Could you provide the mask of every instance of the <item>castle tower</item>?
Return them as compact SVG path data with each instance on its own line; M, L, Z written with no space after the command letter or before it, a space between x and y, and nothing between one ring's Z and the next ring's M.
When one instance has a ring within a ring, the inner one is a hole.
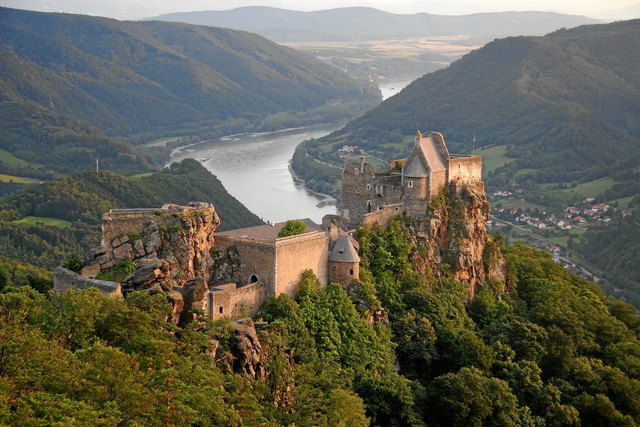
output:
M350 240L349 236L344 234L339 236L329 257L329 270L330 282L339 283L346 286L355 280L359 280L359 265L360 259L356 250Z
M423 134L418 131L415 140L415 144L402 170L402 181L404 196L404 201L407 215L417 217L425 215L429 200L443 188L447 181L447 175L449 155L441 135L433 132Z
M349 162L344 167L342 178L341 215L345 221L345 226L349 228L353 228L362 222L366 214L376 210L377 206L375 187L374 183L375 177L375 173L371 165L366 163L362 157L359 163Z

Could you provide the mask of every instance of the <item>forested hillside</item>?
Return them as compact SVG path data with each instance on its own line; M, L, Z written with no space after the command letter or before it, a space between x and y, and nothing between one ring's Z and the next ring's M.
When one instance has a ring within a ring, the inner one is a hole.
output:
M227 321L210 322L202 318L182 328L166 322L171 310L163 293L132 292L125 301L100 295L95 289L43 295L27 287L6 287L0 294L0 382L0 424L62 424L113 425L123 423L187 425L259 425L500 426L634 426L640 423L640 323L633 307L605 297L596 285L569 274L544 252L517 245L504 250L509 273L506 283L495 278L484 285L470 303L466 284L417 273L412 261L419 252L402 221L394 221L387 230L365 229L360 230L362 281L345 288L334 283L321 290L311 272L303 277L296 300L284 294L271 301L262 312L257 335L240 335ZM260 369L250 372L239 360L248 344L255 351L250 362ZM492 252L500 257L500 238L495 239Z
M37 13L3 8L0 15L3 55L21 63L17 69L7 64L2 76L3 100L36 102L59 113L85 120L111 135L124 136L150 131L154 128L167 129L183 128L200 122L213 126L217 121L234 119L257 120L275 112L309 110L331 102L359 101L371 105L377 101L375 90L362 88L338 70L310 57L273 43L259 36L245 32L173 23L151 22L126 22L78 15ZM28 73L21 72L24 66L32 68Z
M126 177L108 172L82 172L39 185L32 185L15 194L0 198L0 253L21 261L52 269L73 255L80 256L89 248L99 244L102 214L113 208L160 207L167 203L185 204L191 201L201 201L213 203L221 219L220 229L224 230L262 224L263 222L226 191L220 181L195 160L187 158L180 163L174 163L171 167L141 178Z
M375 87L351 80L341 71L311 57L247 32L174 23L150 22L124 22L103 18L57 13L42 13L0 8L0 128L2 132L0 148L27 164L22 171L37 177L80 170L86 166L87 158L103 157L107 165L122 171L145 168L144 161L123 145L104 136L126 138L127 142L140 143L167 136L201 137L284 127L352 117L378 103L380 95ZM0 174L14 171L0 152ZM34 152L50 150L51 155L34 158Z
M640 145L640 72L640 53L633 47L640 36L640 20L594 25L558 31L543 37L513 37L494 41L460 59L447 68L427 75L415 81L401 92L333 134L305 146L312 156L337 161L337 151L343 144L356 145L385 160L405 157L411 144L409 136L417 130L432 130L444 133L452 152L470 153L473 136L477 139L476 149L488 146L506 147L505 160L488 175L488 184L497 186L514 180L552 183L595 179L621 172L620 167L630 168L629 159L637 158Z

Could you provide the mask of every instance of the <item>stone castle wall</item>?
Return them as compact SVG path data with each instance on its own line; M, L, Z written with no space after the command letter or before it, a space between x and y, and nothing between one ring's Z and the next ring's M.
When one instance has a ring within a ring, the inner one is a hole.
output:
M330 261L329 266L330 281L336 283L347 285L353 281L359 278L359 263L346 263Z
M68 289L86 289L94 287L100 290L101 293L105 295L122 295L122 292L120 283L100 280L84 277L74 272L63 267L59 266L54 273L54 291L63 292Z
M397 204L386 205L381 209L371 213L365 215L362 223L371 226L377 224L381 227L386 227L391 219L392 218L397 215L402 215L405 211L405 206L401 203L395 203Z
M217 271L213 272L214 277L211 278L214 283L219 281L228 282L233 282L243 285L248 285L253 280L272 285L264 291L269 295L275 295L276 291L275 284L276 278L275 274L276 268L276 248L272 241L261 241L257 239L247 239L231 238L227 236L217 235L216 238L215 250L222 251L235 250L238 257L235 267L227 270L226 274L217 275Z
M376 198L374 181L375 175L374 170L370 164L361 161L360 163L348 162L343 170L342 183L341 213L345 220L348 227L358 225L362 220L362 216L371 210L375 210L375 200Z
M482 181L482 156L459 156L453 155L449 161L449 182L469 183L473 183Z
M322 232L315 232L300 235L281 238L276 241L276 287L274 297L284 293L293 297L297 294L297 285L301 278L303 272L310 268L319 279L322 286L326 286L328 282L328 273L329 239L326 233Z
M224 317L238 318L241 317L251 317L255 315L260 307L266 299L265 288L264 283L259 282L237 288L235 284L228 284L212 288L207 297L208 303L208 307L207 314L210 319L215 320Z

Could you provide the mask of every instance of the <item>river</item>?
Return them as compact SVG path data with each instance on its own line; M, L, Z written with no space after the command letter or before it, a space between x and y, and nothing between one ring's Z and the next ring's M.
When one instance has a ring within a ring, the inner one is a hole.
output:
M289 169L289 162L297 145L305 140L322 137L337 128L336 126L313 127L265 133L244 134L220 138L176 149L171 156L170 161L174 162L190 157L196 159L220 180L228 191L250 210L266 221L279 222L297 218L309 218L318 223L324 214L336 214L335 198L309 192L300 184L295 182ZM410 82L399 82L381 85L380 88L385 99L400 90Z
M194 158L220 179L227 190L250 210L266 221L279 222L297 218L309 218L318 223L324 215L336 213L335 199L309 192L300 184L295 182L289 170L289 162L297 145L304 140L321 137L331 132L335 126L306 128L266 133L236 135L213 140L174 150L170 161L178 161L189 157Z

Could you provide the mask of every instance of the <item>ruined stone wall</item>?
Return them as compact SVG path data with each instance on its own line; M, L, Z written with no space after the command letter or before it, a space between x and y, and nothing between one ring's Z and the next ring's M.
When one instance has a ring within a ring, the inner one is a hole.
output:
M482 156L459 156L453 155L449 161L449 182L469 183L482 182Z
M365 215L362 223L371 226L377 224L381 227L387 227L389 222L394 216L403 214L405 211L405 206L401 203L386 205L382 207L382 209L376 211Z
M329 239L325 232L315 232L301 235L282 238L277 240L276 245L277 266L276 267L276 287L275 296L284 293L294 297L297 293L297 286L304 271L310 269L314 272L319 279L323 287L328 283L328 271Z
M149 277L144 284L136 282L135 286L142 285L146 286L157 279L164 281L171 280L170 286L183 285L188 279L196 277L208 277L212 261L209 252L214 244L213 233L220 222L214 207L206 203L192 203L188 206L166 205L159 209L137 209L113 210L103 216L103 244L88 253L83 270L83 276L94 277L101 271L121 262L126 258L136 261L136 269L140 269L147 261L163 259L162 277Z
M100 290L101 293L105 295L122 295L121 285L119 283L87 278L60 266L54 271L54 291L63 292L68 289L86 289L94 287Z
M382 205L400 203L402 195L401 177L398 173L393 175L375 176L373 184L375 189L375 193L377 197L375 208Z
M371 210L375 210L376 197L374 180L375 175L371 165L367 164L348 163L345 167L342 178L341 207L341 212L347 223L348 227L354 226L360 223L364 214L368 213L369 209L367 208L368 202L371 204Z
M212 288L208 296L209 303L207 312L210 319L215 320L224 317L230 317L234 319L241 317L254 316L258 311L266 299L265 287L263 283L259 282L237 288L234 284L230 284Z
M249 285L253 278L269 287L264 290L270 296L276 294L275 281L276 283L276 248L275 243L267 241L262 241L255 239L241 239L218 235L216 238L216 245L214 250L220 251L235 248L238 258L236 265L231 268L223 267L226 273L221 274L221 269L212 268L211 282L217 282L221 281L228 282L235 282L241 285Z

